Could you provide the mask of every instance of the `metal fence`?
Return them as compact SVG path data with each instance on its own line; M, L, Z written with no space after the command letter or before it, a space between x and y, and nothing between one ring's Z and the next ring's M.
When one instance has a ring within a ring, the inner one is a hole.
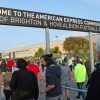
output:
M62 88L75 91L81 92L86 94L87 92L87 90L78 89L70 87L62 86Z

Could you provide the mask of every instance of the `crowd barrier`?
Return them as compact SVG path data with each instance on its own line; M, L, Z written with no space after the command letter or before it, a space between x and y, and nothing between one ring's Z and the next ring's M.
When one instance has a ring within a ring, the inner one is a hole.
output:
M70 87L62 86L62 88L75 91L86 93L87 93L87 90L78 89Z

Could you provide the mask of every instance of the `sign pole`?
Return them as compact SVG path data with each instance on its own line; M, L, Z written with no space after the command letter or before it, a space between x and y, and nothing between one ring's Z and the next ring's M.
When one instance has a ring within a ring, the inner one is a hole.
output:
M50 54L50 43L49 32L49 28L45 28L45 32L46 40L46 52L44 53L49 54Z
M91 70L91 74L94 70L94 60L93 47L92 34L92 32L89 32L89 43L90 55L90 60Z

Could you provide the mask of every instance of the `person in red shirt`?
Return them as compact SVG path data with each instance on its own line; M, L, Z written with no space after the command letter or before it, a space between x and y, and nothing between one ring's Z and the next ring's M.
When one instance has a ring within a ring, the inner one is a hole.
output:
M35 75L38 81L38 75L40 71L38 65L34 64L34 59L32 59L34 58L30 59L30 61L26 68L28 68L26 69L32 72L34 72Z

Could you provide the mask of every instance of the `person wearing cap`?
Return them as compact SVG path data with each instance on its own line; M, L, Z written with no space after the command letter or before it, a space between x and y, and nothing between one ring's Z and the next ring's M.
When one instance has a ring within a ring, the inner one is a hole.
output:
M38 83L36 77L34 73L26 69L27 64L26 60L22 59L24 58L19 58L18 60L17 58L16 65L19 69L19 70L13 72L11 80L9 84L10 84L10 87L13 92L15 95L15 100L31 100L32 99L37 100L38 98L39 92Z
M42 91L41 89L41 93L46 93L46 97L45 100L62 100L62 93L61 78L61 68L56 64L55 63L52 58L52 54L48 54L43 56L41 57L43 58L41 58L45 67L47 67L46 70L45 77L46 75L46 89L45 87Z

